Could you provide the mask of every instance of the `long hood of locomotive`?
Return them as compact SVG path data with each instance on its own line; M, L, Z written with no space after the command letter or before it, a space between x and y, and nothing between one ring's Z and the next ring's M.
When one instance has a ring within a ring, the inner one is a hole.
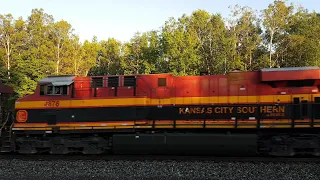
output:
M33 101L21 101L16 103L17 116L22 116L16 118L16 122L35 123L41 123L45 122L54 115L58 122L91 122L114 121L147 120L201 120L205 119L210 120L232 120L277 119L290 119L290 105L286 103L280 104L269 103L267 102L258 104L254 103L225 103L213 104L208 102L200 101L196 102L190 98L185 98L180 101L176 99L165 99L135 98L120 98L116 99L111 99L72 100Z

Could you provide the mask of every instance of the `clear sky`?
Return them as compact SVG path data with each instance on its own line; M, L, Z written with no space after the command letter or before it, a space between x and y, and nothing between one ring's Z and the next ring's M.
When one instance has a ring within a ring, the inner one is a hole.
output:
M15 17L22 16L24 19L31 14L31 10L35 8L43 8L46 13L53 15L56 21L63 19L69 22L75 30L75 33L79 35L82 41L86 39L91 40L94 35L98 36L98 40L106 39L109 37L113 37L121 41L128 41L132 37L134 33L138 31L142 32L160 28L169 17L180 17L183 13L190 14L195 10L199 9L203 9L211 13L220 13L226 18L230 12L227 6L236 4L249 6L259 11L267 7L273 0L198 0L123 0L0 0L0 14L10 13ZM300 4L311 11L315 11L320 12L320 0L290 0L287 2L292 2Z

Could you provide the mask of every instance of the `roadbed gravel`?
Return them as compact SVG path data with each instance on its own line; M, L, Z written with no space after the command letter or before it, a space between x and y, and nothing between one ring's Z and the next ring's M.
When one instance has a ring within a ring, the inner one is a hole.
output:
M35 160L0 160L0 179L7 180L22 179L43 180L50 179L59 180L68 179L72 180L77 179L117 179L121 180L130 179L151 179L155 180L159 179L163 179L167 180L172 179L195 179L199 180L204 179L229 180L247 180L251 179L260 180L291 180L295 179L300 180L320 180L320 165L316 163L257 163L239 162L235 163L227 162L220 162L216 163L211 161L206 162L156 161L126 161L122 160L118 161L92 160L59 160L55 161Z

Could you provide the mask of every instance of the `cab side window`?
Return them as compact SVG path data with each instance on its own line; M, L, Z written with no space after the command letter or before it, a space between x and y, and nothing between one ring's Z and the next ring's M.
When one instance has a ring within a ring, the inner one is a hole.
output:
M50 85L46 86L42 85L40 87L40 95L68 95L68 86L54 86Z
M45 95L46 87L44 85L40 85L40 95Z

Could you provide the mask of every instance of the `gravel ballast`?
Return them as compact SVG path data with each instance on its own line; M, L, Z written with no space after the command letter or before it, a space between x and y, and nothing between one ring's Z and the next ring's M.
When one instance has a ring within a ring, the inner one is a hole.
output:
M270 180L274 179L281 180L289 180L293 179L306 180L316 180L320 179L320 165L315 163L255 163L239 162L235 163L227 162L198 162L164 161L140 161L136 162L130 161L104 161L100 160L54 161L0 160L0 179L30 179L34 180L39 179L87 179L155 179L200 179L221 179L238 180L243 179Z

